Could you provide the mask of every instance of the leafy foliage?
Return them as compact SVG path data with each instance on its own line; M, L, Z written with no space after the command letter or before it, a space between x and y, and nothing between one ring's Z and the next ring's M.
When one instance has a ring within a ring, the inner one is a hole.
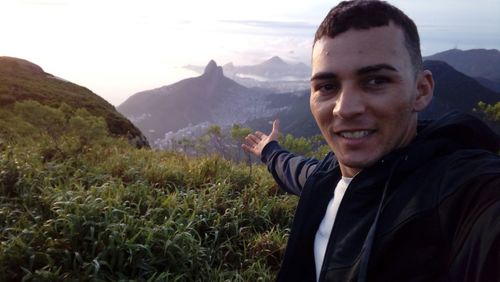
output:
M278 140L281 145L288 150L297 154L316 158L321 159L328 153L330 149L325 143L323 137L320 135L315 135L310 138L300 137L295 137L291 134L287 134L285 135L281 135Z
M483 113L484 113L487 119L493 121L500 122L500 101L495 104L487 104L483 102L479 102L478 105L478 109Z

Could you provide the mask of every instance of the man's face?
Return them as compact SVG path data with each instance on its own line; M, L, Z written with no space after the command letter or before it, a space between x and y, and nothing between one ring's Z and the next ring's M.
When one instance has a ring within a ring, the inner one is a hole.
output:
M373 28L366 30L349 30L338 35L334 38L324 37L317 41L313 49L310 106L313 115L321 131L337 158L343 175L351 178L362 169L370 166L390 152L409 143L416 134L417 117L416 112L423 109L427 104L421 97L421 80L426 81L420 73L416 76L406 47L402 30L391 23L387 26Z

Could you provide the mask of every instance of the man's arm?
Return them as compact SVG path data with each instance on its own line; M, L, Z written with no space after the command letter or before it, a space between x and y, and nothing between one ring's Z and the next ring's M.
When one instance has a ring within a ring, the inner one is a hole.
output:
M296 195L300 195L308 176L312 173L319 160L305 158L301 156L297 156L281 148L277 142L279 130L279 121L275 119L271 133L267 135L259 131L254 134L249 134L245 139L245 143L241 145L243 149L257 157L267 164L268 169L282 190Z

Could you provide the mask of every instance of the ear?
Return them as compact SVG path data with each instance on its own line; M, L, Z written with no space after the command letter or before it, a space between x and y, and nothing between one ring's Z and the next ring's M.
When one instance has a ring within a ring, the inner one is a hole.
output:
M424 70L417 75L416 88L417 93L415 99L413 107L413 112L419 112L425 109L430 103L432 101L434 88L434 82L432 74L429 70Z

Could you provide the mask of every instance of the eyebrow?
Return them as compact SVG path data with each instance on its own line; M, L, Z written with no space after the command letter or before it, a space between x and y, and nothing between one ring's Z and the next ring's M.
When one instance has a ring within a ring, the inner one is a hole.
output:
M377 65L372 65L360 68L360 69L356 71L357 76L358 75L364 75L375 72L378 72L382 70L387 70L395 72L399 71L394 67L388 64L375 64ZM335 73L331 72L320 72L311 77L310 81L322 80L335 79L338 77Z
M323 80L333 79L337 78L337 75L331 72L320 72L311 77L310 81Z
M364 75L369 73L376 72L383 70L387 70L397 72L399 71L394 67L388 64L378 64L376 65L372 65L364 67L356 71L356 74L359 75Z

